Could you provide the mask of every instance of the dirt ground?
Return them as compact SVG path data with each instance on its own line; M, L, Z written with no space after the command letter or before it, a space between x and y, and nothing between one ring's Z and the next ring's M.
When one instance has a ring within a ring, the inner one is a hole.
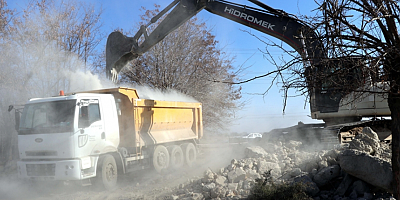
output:
M108 191L102 190L93 186L83 186L80 184L72 182L67 183L59 182L35 183L18 180L15 174L10 174L0 177L0 199L27 199L36 200L59 199L90 200L88 199L116 199L120 200L141 199L165 199L169 196L181 186L191 181L196 180L203 176L204 171L208 169L215 170L225 167L230 163L233 158L239 159L244 157L244 150L247 145L232 145L226 144L220 145L216 144L214 145L206 145L201 147L202 153L198 155L197 163L195 167L188 169L187 168L166 174L157 174L153 169L140 171L126 174L119 179L119 185L117 189L113 191Z

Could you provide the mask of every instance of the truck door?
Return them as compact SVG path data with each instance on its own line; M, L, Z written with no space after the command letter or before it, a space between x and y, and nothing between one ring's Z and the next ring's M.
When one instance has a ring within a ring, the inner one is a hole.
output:
M77 135L77 142L78 146L76 154L77 157L90 155L94 151L95 146L99 144L101 140L103 140L105 136L104 127L104 122L102 114L100 108L99 103L99 99L81 99L79 103L78 130L80 130Z

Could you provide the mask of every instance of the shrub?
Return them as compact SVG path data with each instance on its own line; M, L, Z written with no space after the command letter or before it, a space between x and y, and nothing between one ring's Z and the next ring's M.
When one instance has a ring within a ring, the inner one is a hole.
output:
M306 186L302 183L291 183L275 184L272 180L271 173L271 169L263 174L264 178L256 180L256 184L252 188L248 199L252 200L258 199L273 200L277 199L284 200L284 199L291 200L306 200L313 199L305 193Z

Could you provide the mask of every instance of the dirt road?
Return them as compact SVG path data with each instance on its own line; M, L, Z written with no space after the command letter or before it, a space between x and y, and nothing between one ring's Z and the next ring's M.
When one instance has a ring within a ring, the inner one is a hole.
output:
M198 156L197 165L190 169L183 169L163 175L157 173L153 170L145 170L134 173L126 174L119 180L119 185L117 189L113 191L107 191L99 189L93 186L85 186L75 183L52 182L47 184L29 183L18 180L15 175L7 175L0 177L0 199L29 199L33 200L68 199L82 200L93 199L116 199L120 200L135 199L166 199L183 184L186 184L203 176L204 171L208 169L217 170L228 165L233 158L238 159L243 158L245 145L224 145L213 145L203 148L202 154Z

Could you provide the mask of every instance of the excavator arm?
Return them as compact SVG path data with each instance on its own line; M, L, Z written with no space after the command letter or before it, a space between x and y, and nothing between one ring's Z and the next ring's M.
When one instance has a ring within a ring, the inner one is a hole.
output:
M127 63L132 60L143 54L160 41L171 32L187 21L199 12L204 9L212 13L234 21L267 34L277 38L283 41L295 49L304 58L315 64L324 57L322 46L316 34L306 24L284 12L284 11L274 9L256 0L248 0L262 8L260 9L221 0L175 0L168 6L158 14L146 25L142 25L137 33L132 37L128 37L119 32L114 32L109 35L106 47L106 74L108 78L115 82L118 80L118 74ZM152 24L158 21L165 14L170 11L154 30L149 34L147 28ZM139 38L145 38L139 43Z

